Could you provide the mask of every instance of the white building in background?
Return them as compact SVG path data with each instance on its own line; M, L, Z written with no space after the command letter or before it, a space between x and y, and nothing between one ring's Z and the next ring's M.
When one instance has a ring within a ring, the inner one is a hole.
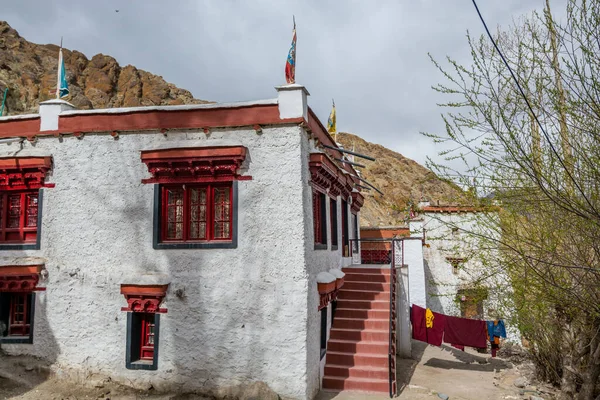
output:
M311 399L320 388L322 316L329 316L324 331L330 327L330 311L317 291L317 274L351 264L349 242L356 234L363 198L356 186L356 172L347 164L337 162L344 154L320 145L337 146L307 104L307 91L300 85L279 86L277 99L244 103L113 109L79 111L59 99L40 104L40 114L0 118L0 137L11 143L0 143L0 319L6 327L0 334L2 349L11 355L28 354L46 359L61 376L82 381L92 376L106 377L123 384L167 390L201 391L262 380L282 396L294 399Z
M487 320L504 319L506 323L508 340L515 342L519 341L518 329L511 323L511 287L509 279L501 267L494 262L498 260L497 250L479 240L477 234L490 235L495 234L488 231L486 219L497 217L494 211L462 206L433 206L425 203L420 205L421 211L418 217L410 222L411 235L425 238L423 249L423 263L426 304L422 306L446 315Z

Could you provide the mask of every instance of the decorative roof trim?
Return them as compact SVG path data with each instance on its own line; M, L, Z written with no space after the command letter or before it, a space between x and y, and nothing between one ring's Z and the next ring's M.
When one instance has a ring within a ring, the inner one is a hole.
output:
M45 178L52 165L52 158L48 156L46 157L4 157L0 158L0 190L13 190L36 189L43 187L52 187L55 185L45 184Z
M45 290L45 288L38 288L37 285L39 282L39 275L43 265L27 265L5 266L0 266L0 292L27 292Z
M152 178L142 179L142 183L182 183L242 180L252 179L250 176L241 176L238 172L247 155L247 148L243 146L210 146L212 147L180 148L145 150L141 152L141 160L146 164Z
M352 200L351 211L356 213L360 211L360 210L364 204L364 197L361 193L357 191L353 191L351 194L352 196Z
M341 171L342 170L324 153L310 153L309 166L311 174L311 182L322 189L328 191L331 196L336 197L340 195L346 199L353 193L352 179Z
M160 307L160 305L164 299L169 285L168 284L160 285L144 285L122 284L121 287L121 294L123 294L127 300L128 306L121 309L121 311L151 313L167 313L166 309Z

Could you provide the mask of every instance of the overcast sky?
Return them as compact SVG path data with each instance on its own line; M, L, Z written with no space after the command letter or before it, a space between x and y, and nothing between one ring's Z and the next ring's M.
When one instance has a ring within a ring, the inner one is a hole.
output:
M338 130L352 132L369 141L379 143L423 164L427 155L435 156L438 150L420 131L439 132L443 127L437 102L441 99L430 87L443 80L428 59L428 52L442 60L446 55L468 62L469 53L465 36L467 29L476 36L484 32L471 0L373 0L369 1L313 0L309 1L265 0L108 0L98 1L76 0L3 0L0 19L4 19L25 38L36 43L58 43L63 35L66 48L80 50L89 58L98 53L112 55L123 66L130 64L158 75L182 88L190 90L196 98L221 102L250 100L277 97L273 87L284 83L284 65L291 39L292 15L296 17L298 38L296 82L305 85L311 94L309 103L322 122L326 122L334 97L338 113ZM479 0L479 6L490 27L509 24L514 18L542 7L545 0ZM557 9L565 0L552 0Z

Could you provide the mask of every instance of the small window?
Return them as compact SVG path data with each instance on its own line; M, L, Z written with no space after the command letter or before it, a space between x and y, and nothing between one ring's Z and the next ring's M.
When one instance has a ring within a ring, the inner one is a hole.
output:
M155 313L147 313L129 312L128 316L126 366L129 369L138 369L157 370L157 365L158 355L159 321L160 315Z
M233 248L237 247L236 228L236 214L237 182L226 182L228 183L197 184L159 185L155 208L155 216L158 221L155 225L154 247L159 249L164 248Z
M350 257L349 248L349 235L348 212L348 204L346 200L342 200L341 207L342 205L342 237L343 253L343 257Z
M0 248L12 249L10 245L21 245L19 249L23 249L22 245L33 245L35 248L38 237L38 216L40 212L40 190L32 191L10 191L0 194Z
M17 293L7 292L2 292L0 295L0 342L9 343L32 343L33 335L33 326L34 294L30 292Z
M327 319L328 307L324 307L320 312L321 316L321 323L320 346L320 356L321 360L325 355L326 353L327 343Z
M465 261L463 258L451 257L446 257L446 259L451 266L452 266L452 270L453 274L457 275L459 272L459 268L461 264Z
M331 234L332 250L337 250L338 246L338 240L337 207L337 201L334 199L330 199L330 216Z
M353 248L352 250L354 254L357 254L358 252L358 218L357 214L352 213L351 215L353 231L353 239L355 239L353 242Z
M315 190L313 190L313 211L314 233L314 246L315 250L320 249L327 249L327 224L326 201L325 194Z

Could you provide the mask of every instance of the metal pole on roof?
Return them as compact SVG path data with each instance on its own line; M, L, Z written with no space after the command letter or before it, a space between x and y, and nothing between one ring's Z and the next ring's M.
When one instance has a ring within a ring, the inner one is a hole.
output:
M363 168L367 168L364 165L350 161L337 158L335 158L335 160L340 162L345 163L358 167Z
M365 190L370 191L371 189L372 188L363 185L357 184L355 184L355 186Z
M5 88L3 97L2 104L0 110L0 117L2 117L4 112L5 103L7 96L8 88Z
M363 182L383 196L385 194L382 192L377 188L371 184L371 183L364 179L358 176L356 177Z
M366 159L371 161L375 161L376 159L372 157L368 156L348 150L323 144L322 145L323 147L349 154Z

